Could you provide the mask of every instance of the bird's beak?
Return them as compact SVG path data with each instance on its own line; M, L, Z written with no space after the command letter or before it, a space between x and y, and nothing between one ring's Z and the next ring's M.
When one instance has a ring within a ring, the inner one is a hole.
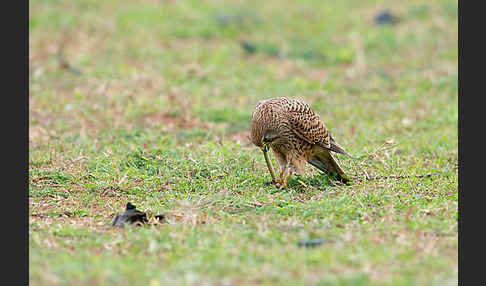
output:
M262 149L261 147L262 152L266 153L269 149L268 143L264 142L263 141Z

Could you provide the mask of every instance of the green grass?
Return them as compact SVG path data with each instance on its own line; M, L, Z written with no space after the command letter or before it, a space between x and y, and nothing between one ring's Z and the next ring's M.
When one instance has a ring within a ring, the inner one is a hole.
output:
M264 1L77 1L30 1L29 6L29 281L33 285L457 285L458 211L457 155L458 135L457 1ZM360 160L337 156L343 167L353 177L376 176L439 173L431 178L356 180L350 186L336 185L327 176L309 166L301 184L293 177L288 188L280 190L264 183L271 179L260 151L248 141L251 111L258 100L281 96L294 97L308 102L319 114L337 141ZM129 201L140 210L167 214L167 224L114 230L110 224L115 213L122 212ZM372 18L383 9L389 9L400 18L393 26L376 26ZM65 60L83 72L79 75L59 67L57 54L61 45ZM326 242L315 248L304 249L296 246L300 239L324 238Z

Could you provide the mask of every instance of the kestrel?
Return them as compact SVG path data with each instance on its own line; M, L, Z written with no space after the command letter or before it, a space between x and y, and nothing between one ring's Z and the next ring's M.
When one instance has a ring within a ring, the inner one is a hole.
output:
M293 99L283 98L272 98L257 103L252 114L251 129L251 142L262 150L269 170L275 183L286 187L289 178L293 173L304 174L305 163L307 162L327 174L346 184L349 180L345 173L333 157L331 151L352 156L336 143L324 124L308 104ZM270 147L272 149L280 168L280 178L277 180L267 153Z

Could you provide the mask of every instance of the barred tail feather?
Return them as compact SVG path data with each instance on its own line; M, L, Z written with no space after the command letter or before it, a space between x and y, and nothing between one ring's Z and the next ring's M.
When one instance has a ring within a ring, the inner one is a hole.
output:
M321 152L317 153L308 159L308 163L312 165L327 174L331 176L336 176L338 180L346 184L349 180L347 176L328 150L323 149Z

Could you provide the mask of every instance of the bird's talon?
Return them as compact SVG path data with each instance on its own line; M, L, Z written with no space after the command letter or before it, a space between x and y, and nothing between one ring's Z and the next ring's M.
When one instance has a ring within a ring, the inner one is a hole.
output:
M279 189L282 189L287 187L287 183L281 180L276 181L278 182L274 182L275 187Z
M282 184L282 181L279 179L275 179L277 180L266 181L265 180L264 185L275 185Z

